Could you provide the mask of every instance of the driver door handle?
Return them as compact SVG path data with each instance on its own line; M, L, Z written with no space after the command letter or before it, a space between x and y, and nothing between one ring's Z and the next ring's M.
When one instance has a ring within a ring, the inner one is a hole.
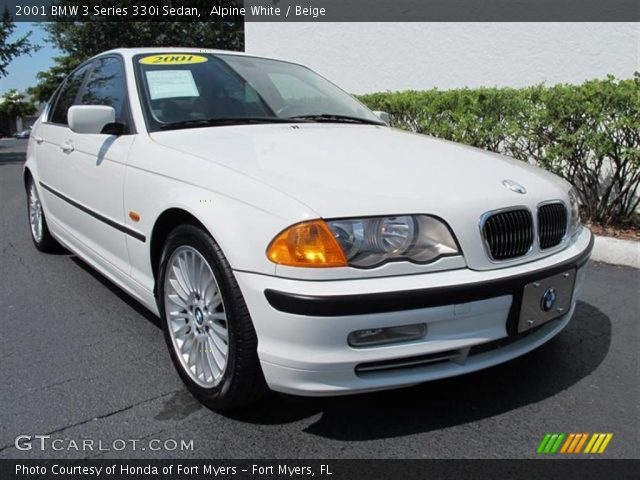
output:
M64 143L60 147L64 153L70 153L74 151L74 148L71 142L69 141L68 141Z
M37 136L32 137L37 144L42 144L44 142L44 138Z

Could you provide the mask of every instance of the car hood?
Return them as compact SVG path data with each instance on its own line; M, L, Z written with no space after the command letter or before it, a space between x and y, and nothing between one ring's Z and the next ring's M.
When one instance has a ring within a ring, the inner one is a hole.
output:
M175 130L150 134L153 140L169 148L200 157L208 162L215 162L287 194L325 218L410 213L428 213L447 218L453 211L468 210L471 214L514 205L535 205L541 201L559 198L568 188L566 183L558 177L523 162L459 144L390 128L364 125L328 124L269 124ZM509 190L502 183L506 178L522 184L528 192L523 195Z

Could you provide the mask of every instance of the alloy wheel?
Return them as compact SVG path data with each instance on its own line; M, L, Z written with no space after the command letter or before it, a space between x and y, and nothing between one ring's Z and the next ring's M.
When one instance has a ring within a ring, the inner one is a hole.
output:
M207 261L195 248L188 246L179 246L172 254L167 265L164 281L164 303L167 320L167 326L176 355L185 371L194 382L205 388L211 388L217 385L222 378L227 364L229 349L229 334L226 311L218 283Z
M31 231L35 241L38 243L42 240L43 222L43 218L42 205L40 201L39 196L34 183L31 183L29 191L29 218Z

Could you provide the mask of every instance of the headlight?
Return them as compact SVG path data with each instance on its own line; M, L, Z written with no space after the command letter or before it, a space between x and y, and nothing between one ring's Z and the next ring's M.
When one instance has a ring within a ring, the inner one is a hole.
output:
M340 245L350 265L357 267L373 267L391 260L405 260L421 263L429 262L441 256L458 254L459 250L455 241L447 226L439 220L433 217L425 215L409 216L409 215L400 216L339 220L328 220L326 223Z
M569 218L569 236L573 235L580 227L579 200L578 193L575 187L571 187L568 193L570 207Z
M392 260L404 260L420 263L432 261L442 256L460 254L457 244L447 226L437 218L425 215L403 215L401 216L375 217L306 222L292 226L276 237L267 250L268 257L276 263L292 266L322 267L349 266L364 268L374 267Z

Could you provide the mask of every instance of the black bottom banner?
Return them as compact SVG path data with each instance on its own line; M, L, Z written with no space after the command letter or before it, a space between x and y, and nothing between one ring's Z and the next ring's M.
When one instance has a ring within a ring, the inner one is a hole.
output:
M620 480L638 478L639 460L579 460L575 459L537 460L205 460L102 460L0 460L0 480L24 480L47 479L63 480L160 479L251 479L255 480L305 478L327 479L331 480L380 479L410 480L415 479L494 479L498 480L521 479L596 479L600 480L613 479Z

